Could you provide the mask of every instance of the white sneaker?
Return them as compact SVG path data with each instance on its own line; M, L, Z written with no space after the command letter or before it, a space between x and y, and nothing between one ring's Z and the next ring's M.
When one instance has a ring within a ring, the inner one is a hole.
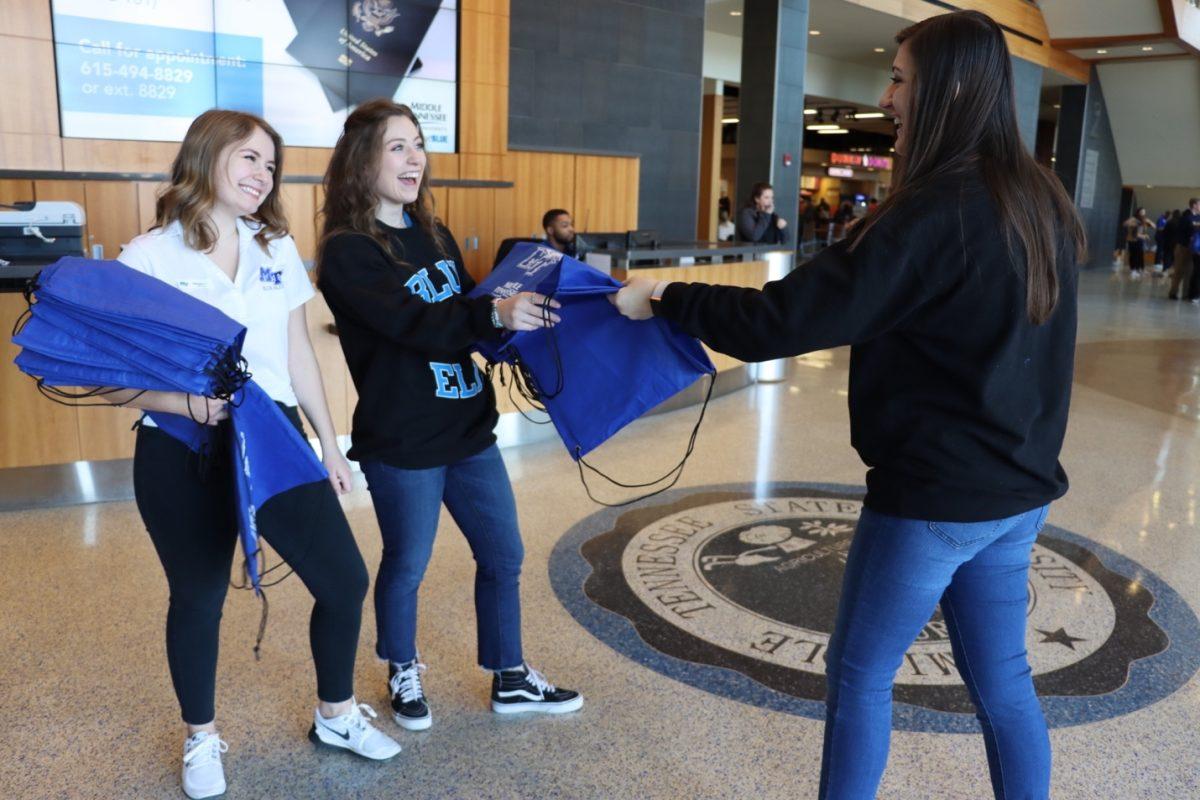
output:
M215 733L200 732L185 740L182 773L182 787L186 795L193 800L198 800L220 796L226 792L226 782L220 755L228 751L228 744Z
M314 743L348 750L358 755L375 760L386 760L401 752L401 746L376 728L364 716L364 712L372 719L378 718L376 713L368 704L358 704L352 699L349 713L330 719L324 718L317 709L314 713L314 723L308 736Z

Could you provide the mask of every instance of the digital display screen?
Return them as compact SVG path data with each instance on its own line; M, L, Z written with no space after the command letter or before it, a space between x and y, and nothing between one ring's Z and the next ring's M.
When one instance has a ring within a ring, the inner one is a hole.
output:
M63 137L180 141L194 117L213 107L242 110L264 117L291 146L332 147L350 110L367 99L384 96L412 106L425 132L427 149L435 153L456 151L458 0L104 0L52 0L61 123Z

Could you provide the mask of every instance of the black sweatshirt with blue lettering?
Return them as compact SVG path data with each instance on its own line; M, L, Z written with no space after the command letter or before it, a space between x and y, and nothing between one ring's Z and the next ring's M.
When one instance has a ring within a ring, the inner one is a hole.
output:
M482 451L495 442L496 406L491 385L472 360L470 349L475 342L501 334L491 323L491 298L468 299L466 295L475 285L464 266L463 258L449 231L440 226L448 253L443 256L420 226L397 229L378 223L400 259L395 258L373 238L360 234L340 234L327 241L321 258L318 286L332 312L358 398L353 417L351 458L360 461L379 461L398 468L421 469L447 465Z
M1067 424L1076 331L1076 279L1074 254L1065 242L1059 261L1060 293L1056 309L1046 323L1034 326L1027 317L1024 260L1010 257L994 202L980 176L942 181L923 195L881 217L853 251L843 241L761 290L680 283L668 286L654 311L717 350L751 363L850 344L849 398L851 441L868 468L866 506L880 513L912 519L973 522L1005 518L1046 504L1066 493L1067 478L1058 460ZM795 452L795 474L804 473L805 453Z

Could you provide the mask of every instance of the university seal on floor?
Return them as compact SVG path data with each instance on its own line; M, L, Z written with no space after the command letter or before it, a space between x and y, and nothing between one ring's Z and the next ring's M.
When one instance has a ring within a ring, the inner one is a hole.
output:
M818 718L823 715L825 653L835 620L844 564L862 504L862 489L823 485L779 484L755 491L753 486L719 486L675 491L634 510L608 509L582 520L557 545L551 561L551 576L557 595L576 618L606 643L642 664L701 689L757 705ZM1050 725L1073 725L1107 718L1149 705L1183 686L1200 665L1200 621L1172 589L1138 564L1079 536L1047 525L1034 548L1029 579L1027 650ZM906 654L895 684L896 726L907 730L976 731L971 702L957 672L944 621L936 612Z

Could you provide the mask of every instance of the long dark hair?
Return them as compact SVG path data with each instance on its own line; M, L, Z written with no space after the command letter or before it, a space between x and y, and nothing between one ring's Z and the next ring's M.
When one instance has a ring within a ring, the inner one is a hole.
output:
M190 125L171 168L169 184L157 197L154 228L162 228L176 221L181 222L186 246L201 252L210 252L219 237L208 218L217 197L216 181L225 175L229 163L220 163L220 157L226 149L249 138L256 127L262 130L273 141L275 169L271 189L254 214L247 217L261 224L254 238L265 253L270 241L287 235L288 229L279 190L283 175L284 151L282 138L264 119L251 114L235 110L211 109L198 116Z
M397 116L406 118L412 122L423 141L424 136L420 123L415 114L407 105L398 104L386 98L378 98L359 105L348 117L336 144L323 180L322 232L318 250L318 271L325 246L333 235L350 232L370 236L398 261L402 260L401 255L394 252L386 236L376 224L375 210L379 202L374 186L381 159L383 139L389 119ZM438 226L434 199L430 188L431 170L428 161L423 171L417 199L403 208L429 236L442 257L447 255L446 243Z
M1006 243L1014 263L1025 262L1028 318L1035 324L1044 324L1056 307L1060 291L1059 261L1063 256L1063 236L1073 245L1073 257L1081 262L1085 258L1086 236L1080 218L1057 176L1037 163L1024 147L1018 130L1011 60L1002 30L989 16L973 10L934 16L900 31L895 41L907 45L917 74L905 76L911 87L911 107L905 121L908 142L894 173L895 191L851 234L851 248L855 247L877 221L912 198L937 179L979 171L989 189L1001 221Z

